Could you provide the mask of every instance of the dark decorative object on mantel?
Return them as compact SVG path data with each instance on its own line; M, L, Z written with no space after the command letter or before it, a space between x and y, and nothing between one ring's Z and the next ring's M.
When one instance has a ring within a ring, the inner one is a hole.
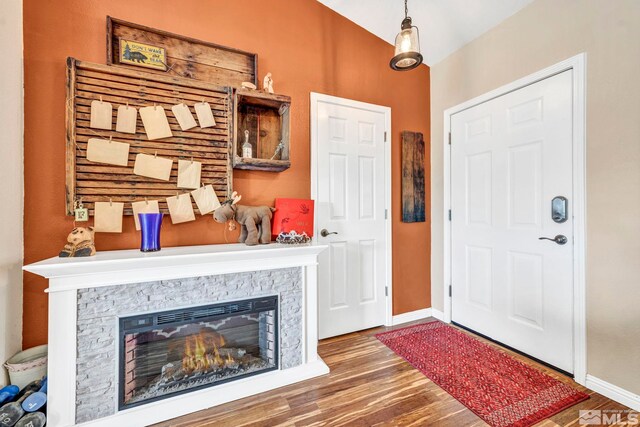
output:
M276 242L282 244L296 245L307 244L311 242L311 238L304 231L299 235L296 231L292 231L287 233L283 232L279 233L276 239Z
M422 133L407 131L402 131L402 222L425 222L425 180L424 161L425 145Z
M237 221L241 226L241 233L238 241L249 246L260 244L267 244L271 242L271 220L275 209L267 206L247 206L237 205L242 196L238 195L234 191L231 198L227 200L218 208L214 212L213 216L215 221L219 223L224 223L228 221Z

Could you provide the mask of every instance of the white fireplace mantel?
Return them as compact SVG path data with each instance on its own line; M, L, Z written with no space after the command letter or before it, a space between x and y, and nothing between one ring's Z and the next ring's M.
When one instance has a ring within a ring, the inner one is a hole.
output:
M155 253L143 253L137 250L104 251L87 258L52 258L22 267L27 271L49 279L49 304L48 426L76 426L76 339L78 290L83 289L164 280L296 267L302 267L303 299L303 364L294 368L270 372L173 397L117 412L113 415L81 424L85 426L139 426L151 424L328 373L329 369L317 355L317 256L327 247L322 245L293 246L276 244L249 247L242 244L229 244L167 248Z

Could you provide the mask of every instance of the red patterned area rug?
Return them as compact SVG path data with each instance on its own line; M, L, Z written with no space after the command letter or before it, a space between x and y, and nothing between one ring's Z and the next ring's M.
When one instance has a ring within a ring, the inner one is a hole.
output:
M377 334L378 339L397 354L402 357L490 425L494 427L526 427L534 424L590 397L589 396L485 343L442 322L436 321Z

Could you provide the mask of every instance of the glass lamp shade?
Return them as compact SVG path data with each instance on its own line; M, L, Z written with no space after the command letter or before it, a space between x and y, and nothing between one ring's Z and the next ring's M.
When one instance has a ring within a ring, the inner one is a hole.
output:
M390 67L395 70L402 71L410 70L422 64L423 58L420 52L418 27L411 26L411 18L407 18L403 21L401 32L396 36L395 43L395 55L390 62Z

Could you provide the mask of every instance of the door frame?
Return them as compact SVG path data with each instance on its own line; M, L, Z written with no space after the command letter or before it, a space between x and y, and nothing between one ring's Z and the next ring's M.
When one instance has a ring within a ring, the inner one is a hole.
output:
M573 188L572 196L573 204L573 227L574 243L573 266L573 371L575 381L582 385L586 383L586 290L585 267L586 237L586 61L586 53L582 53L455 106L444 111L444 201L443 205L444 245L444 273L443 290L444 306L443 321L451 323L452 299L449 295L452 274L451 249L451 221L447 220L451 206L451 147L449 143L451 128L451 116L465 110L568 70L573 70L572 106Z
M318 147L318 132L317 123L319 102L324 102L336 105L383 113L385 117L384 141L385 147L385 159L384 163L385 175L385 208L387 215L385 221L385 236L386 240L385 259L386 275L385 279L386 295L385 326L392 326L393 307L392 303L393 299L392 262L392 224L391 191L391 108L386 106L382 106L314 92L310 92L310 137L311 141L310 150L311 198L316 200L318 192L318 169L317 165L318 159L317 151ZM318 222L317 219L314 223L314 236L318 236ZM317 218L318 203L314 207L314 218Z

